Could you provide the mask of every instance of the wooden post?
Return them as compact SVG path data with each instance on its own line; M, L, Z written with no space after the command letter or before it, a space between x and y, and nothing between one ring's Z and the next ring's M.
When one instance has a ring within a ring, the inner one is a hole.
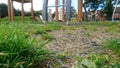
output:
M55 18L58 23L59 16L58 18L58 0L55 0L56 6L56 10L55 17L57 18Z
M83 5L82 0L78 0L78 14L77 21L80 22L82 21L82 15L83 17L82 10L82 5L83 7L82 3Z
M33 4L33 0L31 0L31 16L33 22L34 20L34 15Z
M24 22L24 0L22 0L22 13L21 11L22 18L22 22Z
M66 0L62 0L63 7L62 8L62 21L64 24L65 20L65 11L64 13L65 9L64 6L65 2L64 1Z
M0 10L0 22L1 20L1 8Z
M1 7L0 9L0 22L1 20Z
M15 21L14 20L14 12L13 1L11 1L11 22Z
M8 0L8 18L10 22L11 20L11 0Z

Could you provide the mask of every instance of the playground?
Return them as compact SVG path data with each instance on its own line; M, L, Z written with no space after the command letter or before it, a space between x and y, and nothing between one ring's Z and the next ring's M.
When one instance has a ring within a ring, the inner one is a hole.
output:
M71 8L71 0L62 0L62 5L58 5L58 0L55 1L56 6L48 6L48 0L44 0L43 5L42 13L41 17L41 21L35 21L34 10L33 6L33 1L31 0L8 0L8 17L1 18L0 25L0 68L119 68L120 66L120 21L83 21L82 0L78 0L78 13L76 19L75 17L75 21L70 21L72 20L70 15L72 14L70 12ZM21 3L22 5L22 9L21 16L14 16L13 6L12 1L16 1ZM23 3L31 3L31 17L27 16L24 15L24 5ZM55 19L51 21L49 21L49 16L47 7L55 7ZM59 6L62 6L62 10L61 12L62 14L61 21L59 21L59 12L58 10Z

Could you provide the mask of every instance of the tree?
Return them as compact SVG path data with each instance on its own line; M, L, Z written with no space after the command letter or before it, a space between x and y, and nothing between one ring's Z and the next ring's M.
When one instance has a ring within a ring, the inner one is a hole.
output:
M113 12L113 8L112 1L111 0L107 0L106 3L106 5L103 11L103 12L109 20L110 19L111 19Z
M14 15L17 16L21 16L21 10L17 9L18 10L14 9Z
M87 8L88 9L93 13L92 18L94 21L95 19L95 14L96 10L100 7L100 3L101 4L106 0L85 0L84 7L85 10ZM86 15L86 17L87 17L87 16Z
M71 17L75 17L76 15L76 11L74 7L72 5L71 10Z
M87 21L88 21L88 15L87 10L84 2L83 7L85 12L84 13L84 20Z
M42 15L42 11L41 10L39 11L34 11L34 15L37 16Z
M4 17L8 15L8 9L7 5L2 3L1 5L0 3L0 7L1 17Z

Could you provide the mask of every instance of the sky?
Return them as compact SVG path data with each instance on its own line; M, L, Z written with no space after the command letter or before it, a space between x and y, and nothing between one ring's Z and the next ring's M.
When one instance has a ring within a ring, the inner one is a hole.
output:
M34 10L38 11L41 10L42 10L43 1L45 0L33 0L33 6ZM13 4L14 4L14 8L17 9L21 10L21 3L19 3L14 1ZM24 6L25 11L30 11L31 5L30 3L25 3ZM77 8L77 0L72 0L72 7L73 5L76 10ZM48 5L51 6L55 5L55 0L49 0ZM0 3L5 3L6 5L8 0L0 0ZM56 9L52 7L51 10L52 8L52 12L56 11L54 10ZM62 1L63 0L58 0L61 1ZM61 3L63 2L59 2Z

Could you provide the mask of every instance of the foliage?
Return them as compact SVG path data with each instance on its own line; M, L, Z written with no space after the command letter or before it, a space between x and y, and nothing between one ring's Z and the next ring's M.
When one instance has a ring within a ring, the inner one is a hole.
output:
M0 9L1 17L4 17L8 15L8 12L7 5L2 3L1 5L0 3Z
M105 46L110 49L118 55L120 55L120 39L112 38L114 39L110 39L105 42Z
M86 0L85 2L85 6L92 10L92 11L96 11L99 7L100 4L103 3L104 0Z
M115 4L116 4L117 0L112 0L112 3ZM118 4L120 4L120 1L118 0Z
M107 0L106 3L106 5L103 11L104 14L106 14L106 17L111 19L113 11L113 7L112 2L111 0Z
M21 10L17 9L14 9L14 15L17 16L21 16Z
M101 4L105 1L103 0L85 0L85 2L83 6L85 10L85 13L86 19L88 15L87 14L86 9L90 10L88 12L94 13L92 15L92 20L95 21L95 14L96 10L100 7L100 3Z
M34 11L34 16L37 16L42 15L42 11L41 10L39 11ZM26 11L25 14L25 16L31 16L31 11Z
M75 17L76 15L76 11L74 7L71 7L71 17Z
M25 24L19 23L19 26L18 23L1 23L0 28L0 32L1 30L0 35L0 68L19 68L19 67L21 68L34 67L38 65L44 63L40 61L43 61L47 59L50 59L51 57L51 53L43 48L45 44L43 40L42 43L39 44L41 45L36 45L36 39L32 37L31 37L31 34L33 34L38 30L39 26L31 24L23 23ZM30 36L27 37L26 38L26 33ZM45 36L47 38L48 36L49 35Z
M120 67L120 63L117 61L112 61L110 58L112 57L105 55L93 55L95 56L90 56L86 58L81 59L80 61L76 61L76 64L71 68L119 68Z

